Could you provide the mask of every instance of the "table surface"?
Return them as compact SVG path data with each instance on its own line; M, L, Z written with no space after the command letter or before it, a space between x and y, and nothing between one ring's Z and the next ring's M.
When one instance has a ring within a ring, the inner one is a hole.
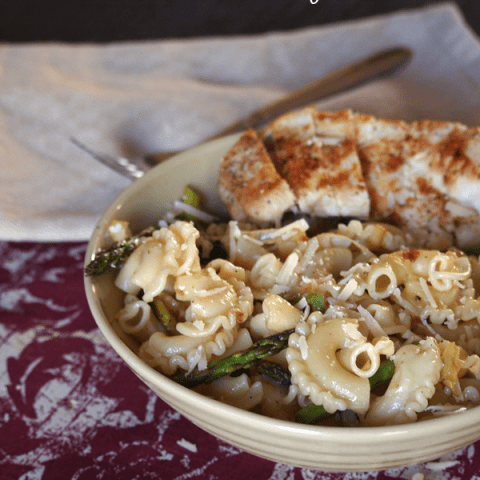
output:
M83 288L83 262L87 242L42 243L38 242L0 242L0 389L0 470L2 479L188 479L268 479L328 479L345 478L341 474L309 471L256 458L215 438L196 427L154 395L123 363L107 344L99 332L89 311ZM321 1L313 6L309 0L243 1L236 0L182 1L145 1L141 2L84 0L75 7L63 1L28 2L19 0L3 4L0 19L0 40L11 42L98 42L236 34L254 34L274 30L285 30L352 19L435 3L431 1L357 0ZM427 478L435 478L440 468L443 478L472 478L480 475L480 463L474 456L478 443L450 456L450 463L425 465L375 473L353 474L348 478L411 478L415 472L421 472ZM459 5L472 29L480 34L479 0L458 0Z
M258 458L226 443L201 430L172 409L148 389L130 370L106 342L94 323L83 290L83 263L87 242L44 243L28 242L0 242L0 389L0 460L1 480L129 479L184 480L188 479L335 480L345 478L343 474L300 469ZM411 479L415 473L423 473L425 480L471 478L480 476L480 461L474 453L480 446L478 442L438 462L373 473L349 474L350 479Z

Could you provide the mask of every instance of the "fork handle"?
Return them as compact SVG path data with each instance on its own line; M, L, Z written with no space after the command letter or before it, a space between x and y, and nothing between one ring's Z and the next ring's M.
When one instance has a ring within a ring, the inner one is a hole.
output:
M284 97L272 104L257 110L247 117L229 126L208 139L211 140L251 128L258 128L290 110L294 110L331 95L336 94L386 74L395 71L408 62L412 55L412 51L404 46L383 51L343 68L337 70L318 80L314 81Z

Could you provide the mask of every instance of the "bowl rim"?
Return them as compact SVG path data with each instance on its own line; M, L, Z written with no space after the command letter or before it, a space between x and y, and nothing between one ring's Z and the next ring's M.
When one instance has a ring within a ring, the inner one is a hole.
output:
M451 424L458 418L464 425L480 424L480 405L468 409L458 413L406 424L381 426L341 427L302 424L280 419L276 419L229 405L191 390L173 381L141 360L122 340L114 330L95 296L95 287L91 277L84 276L84 287L89 307L98 327L116 353L135 371L140 371L147 381L153 384L160 384L169 394L178 395L179 391L191 401L201 402L207 408L220 409L224 415L237 418L241 417L250 422L260 422L270 429L281 429L294 435L307 436L328 441L329 437L352 443L360 441L365 442L367 436L387 436L393 440L402 437L416 435L424 436L428 425L440 430ZM143 176L130 184L113 199L96 224L89 239L85 255L85 265L91 260L97 245L99 235L114 213L119 210L134 193L141 189L157 176L179 166L183 162L194 154L211 151L233 143L241 136L242 132L213 140L187 150L154 167Z

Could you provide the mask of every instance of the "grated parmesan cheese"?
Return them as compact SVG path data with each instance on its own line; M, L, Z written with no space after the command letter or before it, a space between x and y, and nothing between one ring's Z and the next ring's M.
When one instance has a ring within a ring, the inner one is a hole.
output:
M290 282L290 280L294 273L294 270L297 264L299 259L298 254L292 252L287 258L285 262L279 272L276 278L277 283L281 285L288 285Z
M187 204L187 203L177 200L173 201L173 209L177 211L188 213L207 223L219 222L219 218L213 215L209 214L204 211Z
M258 239L257 239L245 234L246 235L242 235L242 238L247 241L259 246L263 246L263 242Z
M435 416L439 417L461 412L466 410L466 407L455 405L432 405L426 407L425 411L429 411L430 412Z
M358 305L357 310L361 314L361 318L366 324L371 333L376 337L388 336L384 330L379 323L369 311L360 305Z
M300 336L298 342L301 355L302 359L305 360L308 358L308 345L305 336Z
M354 292L358 285L357 281L353 278L348 281L348 282L338 296L338 300L342 301L346 301Z
M421 286L423 291L424 291L426 297L432 308L436 309L438 306L433 297L431 293L426 280L422 277L420 277L419 280Z

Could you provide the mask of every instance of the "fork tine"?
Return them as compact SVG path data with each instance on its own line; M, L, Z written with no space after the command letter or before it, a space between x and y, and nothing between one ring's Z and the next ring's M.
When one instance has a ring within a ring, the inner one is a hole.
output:
M137 179L143 176L149 167L145 163L144 161L140 159L134 163L130 160L124 157L116 157L112 155L96 152L91 149L82 142L71 136L71 142L95 159L108 167L125 176L131 179Z

